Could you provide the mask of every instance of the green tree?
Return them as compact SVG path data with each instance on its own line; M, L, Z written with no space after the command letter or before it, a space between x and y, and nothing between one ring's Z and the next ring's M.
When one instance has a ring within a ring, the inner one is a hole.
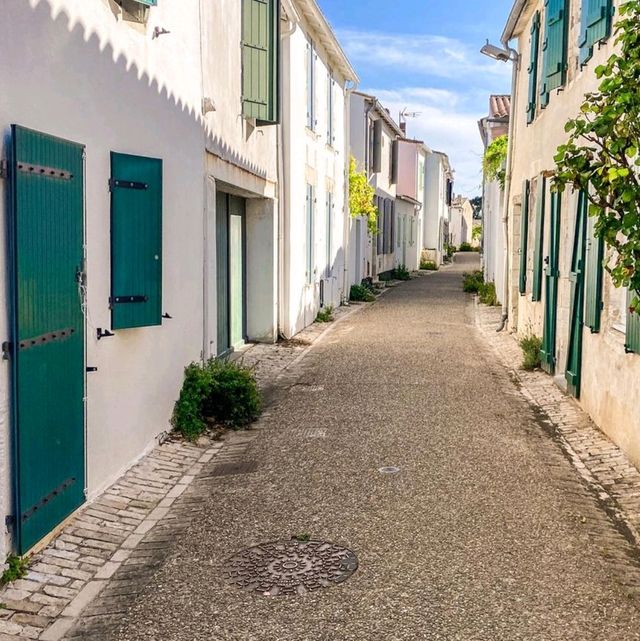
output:
M615 253L605 266L617 287L625 286L635 293L631 306L634 311L640 307L640 188L639 172L640 126L640 0L628 0L619 7L620 18L615 27L615 41L620 51L610 56L606 63L597 67L595 73L600 82L598 91L586 94L577 117L568 121L564 127L570 139L558 148L555 158L557 168L553 188L561 192L568 186L586 193L590 201L589 213L596 218L595 231Z
M374 204L375 190L369 183L367 177L366 172L359 172L355 158L351 156L349 167L349 204L351 216L356 217L363 216L367 217L369 232L374 235L377 234L377 226L378 210Z

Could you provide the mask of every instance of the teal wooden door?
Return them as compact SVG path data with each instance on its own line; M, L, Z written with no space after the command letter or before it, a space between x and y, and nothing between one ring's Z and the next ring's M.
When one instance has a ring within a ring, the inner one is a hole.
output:
M568 386L568 392L578 399L580 395L582 356L582 345L584 310L585 251L586 247L585 241L586 235L588 200L582 191L579 196L576 220L570 277L571 287L568 352L565 376Z
M16 443L15 452L15 485L17 540L18 551L23 554L84 502L85 475L84 462L84 317L82 304L84 223L84 146L13 125L12 130L12 160L11 164L13 287L12 324L13 405Z
M545 259L545 305L543 338L541 352L541 360L542 368L550 374L554 374L556 366L556 354L557 309L558 295L559 262L560 223L561 217L561 195L552 191L551 198L550 226L548 255Z
M244 224L245 202L241 198L230 196L229 201L229 308L230 330L230 343L233 348L237 348L243 345L245 337L245 293Z

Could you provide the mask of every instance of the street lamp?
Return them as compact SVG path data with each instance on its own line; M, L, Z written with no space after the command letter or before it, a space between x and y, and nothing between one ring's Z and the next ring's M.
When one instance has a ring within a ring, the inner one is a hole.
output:
M489 43L488 38L486 44L481 48L480 52L485 55L495 60L503 62L513 61L517 60L518 55L515 50L508 48L502 48Z

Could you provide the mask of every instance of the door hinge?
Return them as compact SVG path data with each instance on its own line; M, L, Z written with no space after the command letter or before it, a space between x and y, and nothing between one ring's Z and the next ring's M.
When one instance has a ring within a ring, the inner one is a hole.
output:
M0 160L0 179L7 179L8 177L8 164L7 160Z

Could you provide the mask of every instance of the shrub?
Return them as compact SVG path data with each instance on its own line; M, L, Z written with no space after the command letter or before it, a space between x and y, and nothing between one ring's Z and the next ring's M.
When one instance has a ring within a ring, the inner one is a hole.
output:
M541 363L540 354L542 343L541 339L533 335L522 338L519 343L523 353L523 357L522 368L528 371L532 371L539 367Z
M333 306L330 305L325 307L319 311L316 318L316 322L322 323L326 323L334 321L333 312Z
M361 280L361 286L365 288L369 291L374 294L376 293L376 289L374 285L372 277L368 277Z
M420 264L420 270L437 271L438 267L434 261L422 260Z
M456 246L445 243L444 248L446 257L448 258L452 258L453 254L456 253L457 249Z
M11 553L6 560L6 568L3 572L0 578L0 585L4 585L23 578L27 575L29 561L28 557L21 557Z
M396 280L407 281L411 279L411 276L409 271L405 265L401 264L394 269L392 273L392 277Z
M355 284L351 286L350 295L350 300L356 302L371 302L375 300L375 296L368 288L363 285Z
M479 298L480 302L486 305L492 306L496 306L500 304L498 299L496 290L494 282L485 282L487 283L482 283L478 289Z
M467 293L478 293L480 289L484 283L483 272L478 270L475 271L463 273L463 291Z
M210 358L205 364L193 363L185 367L185 377L179 398L175 405L172 420L173 427L190 440L194 440L206 430L208 418L233 428L237 428L248 425L259 416L262 404L262 398L252 371L238 364Z
M470 243L466 242L462 242L460 246L459 251L462 252L470 252L474 250Z

